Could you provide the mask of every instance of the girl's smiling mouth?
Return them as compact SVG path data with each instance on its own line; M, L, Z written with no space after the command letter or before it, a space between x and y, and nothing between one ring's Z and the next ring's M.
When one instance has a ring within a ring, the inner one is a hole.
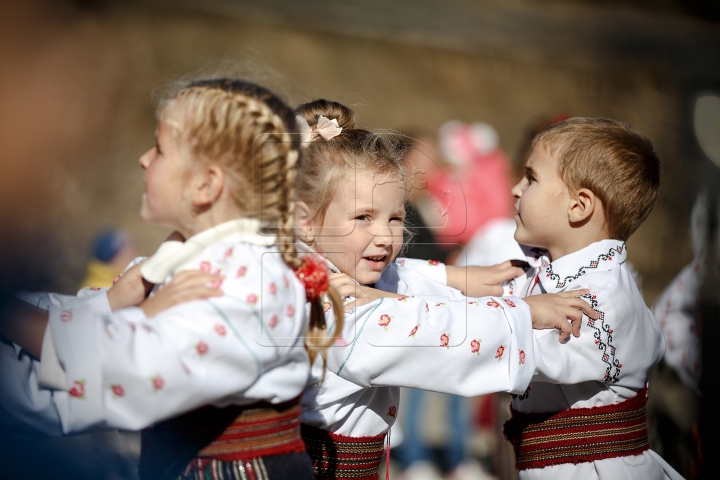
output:
M372 270L384 270L385 266L385 261L388 255L379 255L375 256L366 256L362 257L363 259L368 265Z

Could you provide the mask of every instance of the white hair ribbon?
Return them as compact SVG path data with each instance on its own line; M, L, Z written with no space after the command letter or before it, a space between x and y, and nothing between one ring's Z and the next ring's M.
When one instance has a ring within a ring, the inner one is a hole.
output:
M311 127L304 118L300 116L296 116L296 121L301 138L301 144L303 147L308 145L315 137L320 136L325 140L329 140L340 134L344 128L339 127L337 119L333 119L331 120L326 117L321 115L318 119L317 124Z

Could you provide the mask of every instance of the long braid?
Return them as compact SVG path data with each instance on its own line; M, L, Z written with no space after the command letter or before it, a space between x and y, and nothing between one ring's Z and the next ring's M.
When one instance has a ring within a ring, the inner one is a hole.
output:
M299 159L299 141L293 134L295 130L294 113L270 92L256 85L236 80L211 80L197 82L180 91L175 97L184 108L186 139L192 139L191 146L196 155L222 164L233 185L233 196L247 217L260 219L265 228L277 234L277 244L285 264L294 270L302 264L295 247L294 201ZM319 299L312 302L309 323L309 331L305 343L312 363L318 353L324 353L342 331L344 312L341 299L331 286L327 294L333 306L336 319L334 334L329 337L322 303Z

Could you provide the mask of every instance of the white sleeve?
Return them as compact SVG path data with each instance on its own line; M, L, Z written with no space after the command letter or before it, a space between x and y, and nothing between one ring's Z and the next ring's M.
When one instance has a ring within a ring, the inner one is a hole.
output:
M345 379L362 386L401 386L471 396L501 391L523 393L530 381L534 371L532 330L529 307L519 298L487 297L460 301L450 299L437 303L428 302L423 298L382 299L356 309L346 316L343 336L348 345L329 349L327 364L329 370Z
M277 273L256 259L254 265L245 258L242 267L251 271L242 277L228 274L222 286L225 295L210 300L189 302L169 309L152 318L146 318L142 310L136 306L101 315L81 300L50 306L49 323L57 355L67 375L66 390L54 392L53 399L60 415L65 433L101 428L137 430L157 422L229 396L242 397L264 373L289 363L307 365L307 356L302 346L305 294L297 280ZM289 399L300 394L306 379L305 375L293 375L299 377L277 384L277 395ZM239 270L237 264L226 270Z
M664 339L660 330L639 294L635 295L627 294L633 288L627 283L630 274L618 285L600 288L590 283L584 283L578 286L590 289L591 293L582 297L592 305L598 316L595 321L584 315L579 338L571 336L566 344L560 344L558 330L534 330L537 374L533 380L562 384L575 384L591 381L619 385L635 389L641 389L646 382L648 370L661 358L664 351Z

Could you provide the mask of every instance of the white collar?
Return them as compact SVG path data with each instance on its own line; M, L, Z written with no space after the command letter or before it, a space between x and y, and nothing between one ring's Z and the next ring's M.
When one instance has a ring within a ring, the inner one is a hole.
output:
M546 292L551 293L561 291L571 282L592 271L606 271L617 265L624 263L627 256L627 248L625 243L619 240L605 239L591 244L580 250L564 256L550 263L544 251L538 250L534 261L529 262L538 269L539 280Z
M162 243L154 255L147 260L141 267L142 276L148 281L156 284L161 283L174 274L183 266L196 257L206 248L212 244L222 241L229 242L244 242L262 246L268 246L276 243L276 235L261 234L262 224L259 220L244 218L229 221L203 231L191 237L184 242L176 241L167 241Z
M316 251L310 246L299 240L296 243L296 249L300 254L305 255L311 255L317 260L321 260L327 265L328 269L331 273L342 273L333 263L321 254Z

